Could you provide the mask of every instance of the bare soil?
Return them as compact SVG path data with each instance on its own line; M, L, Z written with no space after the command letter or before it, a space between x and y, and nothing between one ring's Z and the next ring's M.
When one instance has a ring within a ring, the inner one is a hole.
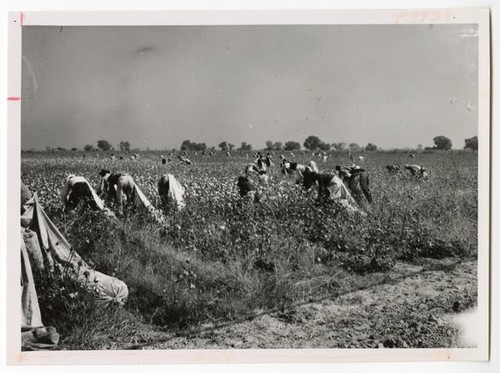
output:
M206 324L197 329L176 334L151 331L145 339L127 348L136 349L202 349L221 348L225 349L270 348L422 348L465 347L460 338L461 333L453 317L475 306L477 295L477 261L473 259L462 261L454 259L428 260L419 264L398 263L391 271L391 279L383 283L342 295L295 305L277 312L258 313L251 318L223 324Z

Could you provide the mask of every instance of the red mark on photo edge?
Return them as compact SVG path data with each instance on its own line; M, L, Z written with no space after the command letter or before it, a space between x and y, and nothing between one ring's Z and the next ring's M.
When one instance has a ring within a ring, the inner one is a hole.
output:
M17 101L21 100L21 97L15 96L11 96L6 99L9 101Z
M24 20L25 16L23 12L20 12L20 25L23 26L24 22Z

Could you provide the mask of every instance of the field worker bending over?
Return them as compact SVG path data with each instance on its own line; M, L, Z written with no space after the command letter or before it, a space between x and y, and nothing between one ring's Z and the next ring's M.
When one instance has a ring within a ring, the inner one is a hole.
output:
M401 172L401 169L399 165L391 164L393 165L387 165L386 168L389 173L393 174L397 174Z
M255 159L254 163L259 171L267 171L267 164L260 153L258 153L256 160Z
M94 211L103 210L104 205L101 199L97 195L89 183L84 177L71 174L66 179L65 185L61 192L61 198L65 206L65 212L73 213L80 203L82 202L84 208L89 207Z
M366 216L367 214L357 208L356 202L343 182L341 178L333 174L320 174L307 169L304 173L303 185L306 190L310 189L316 182L319 188L318 195L318 201L322 201L331 199L340 203L348 212L361 214L362 216Z
M344 167L336 166L339 176L342 180L348 187L352 196L359 206L360 205L364 210L369 210L369 206L366 203L370 204L373 202L369 184L369 178L367 172L363 169L356 165L349 167Z
M24 215L27 209L27 205L31 200L33 198L33 194L31 190L21 181L21 203L20 207L21 213L21 226L25 228L29 227L32 221L32 217L25 217Z
M257 202L260 200L259 195L254 184L251 180L248 175L243 175L238 177L237 184L238 190L241 197L252 201Z
M112 173L108 170L103 169L98 173L101 177L101 183L99 189L100 195L105 194L109 198L117 202L120 214L122 213L123 207L123 199L126 199L127 204L132 204L134 203L136 188L135 183L130 174L123 172L118 172Z
M26 210L24 206L32 197L33 199L33 194L29 188L21 181L21 216Z
M251 182L252 175L258 174L258 181L263 184L267 184L269 180L269 177L266 169L259 169L258 165L254 163L252 163L245 166L245 168L244 173L249 182Z
M269 153L267 153L266 156L265 160L264 158L264 163L267 167L268 168L272 168L274 165L273 160L272 162L271 154Z
M185 191L181 184L176 180L174 176L170 174L166 174L161 177L158 182L158 191L160 198L161 204L164 211L167 212L171 206L175 206L176 210L180 210L185 207L184 196Z
M409 165L407 164L403 167L407 170L410 171L411 175L416 177L419 178L427 179L428 175L428 174L424 167L421 166L417 164L415 164Z
M318 173L319 173L319 169L315 161L314 160L310 160L308 168L309 167L311 171Z
M253 172L258 173L259 173L259 169L256 164L252 163L246 165L244 170L244 174L247 175L253 173Z
M306 166L302 164L300 164L296 162L289 162L288 160L284 159L283 160L281 165L282 173L286 175L293 172L297 171L298 172L304 172L306 168Z
M188 159L180 155L177 155L177 157L181 163L182 163L186 165L192 165L192 162Z

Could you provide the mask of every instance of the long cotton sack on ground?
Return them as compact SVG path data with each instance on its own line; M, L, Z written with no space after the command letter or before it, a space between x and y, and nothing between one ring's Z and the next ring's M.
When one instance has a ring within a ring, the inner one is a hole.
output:
M108 219L114 222L118 222L118 220L115 214L108 208L107 208L102 200L98 195L92 186L88 181L88 180L83 177L79 176L75 176L75 181L80 183L84 183L88 186L91 193L92 199L93 199L98 210L102 212ZM61 191L62 195L63 191Z
M25 242L29 248L28 252L35 253L30 255L34 262L38 265L42 264L47 270L52 271L56 265L63 269L75 275L77 280L89 289L95 291L98 298L102 304L107 305L114 303L122 305L125 303L128 297L128 286L122 281L91 269L87 264L71 246L53 223L48 217L35 196L30 204L27 205L27 209L23 216L25 224L29 222L29 230L25 232ZM33 235L26 237L30 233L35 233L36 239L33 239ZM30 216L32 217L30 223L29 220ZM43 261L39 260L42 256Z
M29 256L23 239L21 241L21 283L22 297L21 295L22 313L21 328L23 331L35 328L43 327L41 315L31 267Z
M348 212L353 213L357 213L363 216L367 216L367 214L359 209L356 202L347 188L343 182L338 176L334 176L328 189L330 193L330 198L338 201Z
M149 212L151 217L160 225L164 227L166 226L166 223L164 217L161 212L155 209L155 208L147 198L142 191L137 185L135 185L134 202L134 206L144 208Z
M183 187L172 174L168 174L169 190L169 198L173 201L175 201L178 210L182 210L185 206L184 197L185 190Z

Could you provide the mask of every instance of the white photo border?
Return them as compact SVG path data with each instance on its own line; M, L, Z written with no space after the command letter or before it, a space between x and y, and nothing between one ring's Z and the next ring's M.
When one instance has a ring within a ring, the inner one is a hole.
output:
M18 230L19 183L14 181L20 180L20 159L22 34L22 27L38 25L71 26L92 26L218 25L361 24L478 24L478 137L482 140L479 150L478 187L479 193L478 240L478 311L480 315L478 327L485 337L476 348L458 349L338 349L186 350L114 351L48 351L22 352L20 336L20 302L18 282L20 277L20 255L18 250L9 250L7 254L8 269L7 274L7 335L9 342L7 346L7 360L9 364L108 364L161 363L250 363L291 362L299 363L320 362L457 361L483 361L489 359L489 318L490 228L490 38L489 9L470 9L360 10L260 10L126 11L26 11L10 12L8 20L8 81L7 104L8 124L7 132L8 148L8 180L7 189L8 227L7 247L14 248L20 245Z

